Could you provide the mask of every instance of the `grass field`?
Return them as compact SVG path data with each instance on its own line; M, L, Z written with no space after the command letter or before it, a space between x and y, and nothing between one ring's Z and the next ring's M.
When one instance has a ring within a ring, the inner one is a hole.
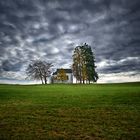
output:
M66 139L77 140L94 140L98 139L109 140L140 140L140 83L127 83L125 84L112 84L78 85L30 85L26 86L14 85L0 85L0 139L5 140L9 139L18 140L37 140L35 139L60 140Z

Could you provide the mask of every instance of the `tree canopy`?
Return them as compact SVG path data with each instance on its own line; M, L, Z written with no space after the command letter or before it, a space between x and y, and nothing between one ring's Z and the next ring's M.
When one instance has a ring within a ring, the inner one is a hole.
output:
M84 83L88 81L90 83L91 81L96 82L98 79L98 75L96 71L95 70L96 66L95 65L95 57L91 48L91 46L89 46L89 45L85 43L85 44L78 46L74 49L73 58L73 63L72 65L73 69L73 73L76 78L76 81L79 81L80 83Z
M65 70L61 68L58 72L57 75L57 80L61 80L62 82L66 80L68 80L68 76L66 74Z

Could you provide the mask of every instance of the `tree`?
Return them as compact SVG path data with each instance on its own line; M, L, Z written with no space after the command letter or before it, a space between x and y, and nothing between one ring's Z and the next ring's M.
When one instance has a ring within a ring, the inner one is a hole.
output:
M90 84L91 81L96 82L98 79L98 75L96 71L95 70L96 66L95 65L95 58L91 48L89 45L85 43L86 44L80 45L82 46L78 46L74 49L73 60L73 66L72 64L73 69L73 73L76 78L76 81L80 81L80 83L85 83L85 81L89 81Z
M86 69L86 77L90 84L90 81L96 82L98 79L99 78L97 72L94 70L96 69L95 62L95 58L91 48L88 44L85 43L84 45L85 51L85 55Z
M44 61L38 60L34 60L36 61L32 61L28 66L26 70L26 72L29 78L34 79L41 80L42 84L47 84L47 77L49 77L51 73L50 68L52 67L52 63L48 63Z
M80 84L82 82L81 75L81 60L82 62L81 57L82 59L81 54L80 46L77 46L74 51L73 58L73 66L72 64L73 69L73 73L76 78L76 82L79 81L80 81Z
M60 69L57 74L57 80L61 80L62 82L66 80L68 80L68 75L67 77L66 73L64 69Z

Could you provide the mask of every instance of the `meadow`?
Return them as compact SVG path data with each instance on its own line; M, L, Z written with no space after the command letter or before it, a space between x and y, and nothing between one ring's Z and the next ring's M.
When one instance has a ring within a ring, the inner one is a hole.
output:
M102 84L80 85L64 85L66 84L55 85L0 85L0 139L5 140L34 140L38 139L55 140L81 140L140 140L140 83L126 83L124 84Z

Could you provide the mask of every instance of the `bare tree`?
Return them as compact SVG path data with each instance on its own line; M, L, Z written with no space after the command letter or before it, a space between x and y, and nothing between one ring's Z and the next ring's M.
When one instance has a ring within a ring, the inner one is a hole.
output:
M38 60L34 60L36 61L32 61L28 66L26 70L26 72L29 78L34 79L41 80L42 84L47 84L47 77L49 77L51 73L50 68L53 66L52 63L49 63L44 61Z

